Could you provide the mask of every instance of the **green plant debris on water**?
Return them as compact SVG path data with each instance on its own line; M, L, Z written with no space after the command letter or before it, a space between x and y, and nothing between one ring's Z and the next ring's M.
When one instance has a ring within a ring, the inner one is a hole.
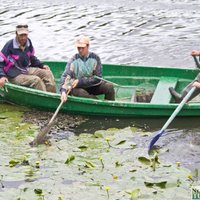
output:
M22 122L24 109L11 106L4 106L0 104L0 148L1 152L0 163L0 199L13 200L37 200L41 199L50 200L77 200L81 199L88 200L103 200L107 199L114 200L121 200L152 199L187 200L191 198L191 187L195 185L199 185L198 176L198 168L193 172L185 168L179 163L172 163L159 159L159 152L150 157L147 155L147 149L137 146L135 136L140 135L145 138L144 133L140 129L129 127L122 129L112 128L104 130L99 130L94 133L83 133L78 136L73 134L66 139L59 140L51 139L51 146L42 145L33 148L29 144L38 133L38 127L32 124Z

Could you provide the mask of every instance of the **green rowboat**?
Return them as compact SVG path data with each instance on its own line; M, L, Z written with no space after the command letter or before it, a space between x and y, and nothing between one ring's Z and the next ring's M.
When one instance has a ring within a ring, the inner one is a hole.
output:
M151 117L170 116L177 106L175 103L168 90L170 86L175 87L177 91L181 91L184 87L194 79L199 72L199 69L191 69L171 68L144 66L133 66L123 65L103 64L103 79L115 83L116 97L116 101L107 101L103 100L103 96L100 95L97 100L93 99L69 96L68 100L62 107L60 111L69 114L104 116L127 117ZM12 103L42 110L51 111L55 111L60 102L59 85L61 75L63 72L67 62L46 61L45 63L49 65L54 74L56 80L58 93L54 94L16 85L7 82L3 92L1 89L0 101L12 102ZM186 105L185 105L178 115L181 116L200 116L200 100L198 96L196 98Z

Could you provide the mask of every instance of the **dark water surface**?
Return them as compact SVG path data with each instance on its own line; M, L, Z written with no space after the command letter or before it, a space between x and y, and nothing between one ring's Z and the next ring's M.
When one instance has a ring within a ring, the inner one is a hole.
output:
M194 68L195 65L190 55L191 51L200 49L200 14L199 10L200 0L122 0L117 1L113 0L96 0L92 1L86 0L82 1L74 0L47 0L39 1L21 0L17 1L9 0L1 0L0 9L0 48L2 48L6 41L13 38L15 34L15 27L18 22L26 22L29 24L30 36L36 50L36 54L40 59L47 60L68 60L76 51L74 44L74 38L81 34L86 34L92 38L91 50L99 54L103 63L152 65L163 66L169 66L183 68ZM172 161L179 161L192 170L196 168L200 169L200 118L186 118L184 119L176 119L170 127L166 134L158 141L159 145L169 150L169 153L164 153L160 155ZM80 126L75 132L79 133L85 130L90 133L98 129L105 129L111 127L120 127L131 126L136 123L152 132L156 132L163 126L167 119L139 119L123 120L91 119ZM149 142L149 137L144 138L137 138L137 143L146 146Z
M181 165L193 171L196 169L200 170L200 125L199 118L195 118L191 117L187 118L183 118L177 117L172 122L169 127L156 143L157 147L163 149L164 153L160 153L160 157L165 160L169 160L174 163L177 162L181 162ZM142 131L152 133L151 136L144 137L138 136L134 137L134 142L137 142L138 147L142 147L147 149L150 141L152 137L159 133L159 132L165 123L169 118L134 118L130 119L112 118L90 118L75 129L75 134L84 133L93 133L97 130L105 130L109 128L124 128L129 126L134 127L140 128ZM165 152L169 149L168 153Z

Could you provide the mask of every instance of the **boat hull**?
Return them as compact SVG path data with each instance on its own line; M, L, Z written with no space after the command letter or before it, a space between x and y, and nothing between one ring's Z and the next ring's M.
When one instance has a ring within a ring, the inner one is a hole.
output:
M164 103L160 102L155 103L147 102L133 102L129 100L127 101L118 99L115 101L106 101L102 99L93 99L69 96L68 101L61 107L61 112L69 114L74 114L90 116L89 115L112 117L162 117L170 116L177 106L178 104L173 103L172 98L169 103ZM105 65L103 72L103 77L120 85L132 85L132 83L137 84L139 89L145 82L147 87L150 85L155 90L160 79L160 77L176 77L179 81L177 88L181 89L188 83L198 74L199 70L193 69L195 70L154 67L136 66L108 65ZM7 83L3 99L4 101L11 102L16 104L47 111L55 111L60 102L60 96L59 92L55 94L47 92L40 91L33 89ZM185 105L178 115L181 116L200 116L200 103L196 102ZM57 85L59 85L59 80L66 63L62 62L47 62L51 67L56 79ZM121 73L122 69L125 72ZM148 81L144 81L148 78ZM168 92L167 90L162 92Z

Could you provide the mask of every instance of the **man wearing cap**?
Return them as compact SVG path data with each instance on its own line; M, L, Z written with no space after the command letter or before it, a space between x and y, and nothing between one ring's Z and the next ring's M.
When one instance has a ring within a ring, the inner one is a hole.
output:
M67 96L66 94L68 90L70 90L70 94L74 96L78 96L88 98L93 98L97 99L96 95L105 94L105 100L115 100L115 95L114 88L112 84L98 79L94 76L102 77L102 66L101 61L98 55L94 53L89 51L90 39L86 36L80 36L75 43L76 48L77 46L78 53L73 56L68 63L61 77L60 87L61 95L61 101L67 101Z
M43 64L35 55L34 48L31 41L28 37L28 25L21 24L16 26L16 37L13 39L7 42L0 53L0 87L3 87L5 82L9 81L9 82L20 85L30 87L44 91L56 92L56 86L53 75L48 66Z

